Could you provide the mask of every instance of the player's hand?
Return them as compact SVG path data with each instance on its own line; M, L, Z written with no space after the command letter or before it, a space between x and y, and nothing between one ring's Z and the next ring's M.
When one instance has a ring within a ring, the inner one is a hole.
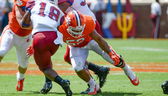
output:
M120 62L120 57L112 48L110 53L109 51L109 54L110 58L114 61L114 65L118 65Z
M33 55L34 54L34 50L32 46L29 46L26 51L27 58L28 57L29 57Z

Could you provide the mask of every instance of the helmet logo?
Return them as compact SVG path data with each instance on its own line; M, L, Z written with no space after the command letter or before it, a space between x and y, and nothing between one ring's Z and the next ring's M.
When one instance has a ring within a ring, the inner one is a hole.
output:
M68 15L65 19L65 20L68 26L70 24L71 20L69 16Z

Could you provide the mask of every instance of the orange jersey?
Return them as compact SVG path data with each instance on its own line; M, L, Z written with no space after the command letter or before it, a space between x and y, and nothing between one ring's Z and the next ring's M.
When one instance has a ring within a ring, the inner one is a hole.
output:
M23 29L21 28L16 18L16 13L15 9L17 6L22 7L26 6L26 2L29 0L14 0L14 5L12 10L13 11L9 13L9 24L8 24L10 29L17 35L20 36L25 36L30 34L31 32L31 30Z
M75 47L82 47L86 45L90 42L91 39L92 41L92 38L88 35L93 32L95 28L95 23L91 16L84 16L84 23L86 24L83 32L81 36L77 38L75 38L68 33L67 30L68 27L65 21L64 21L62 25L58 28L59 30L63 35L63 41L69 45Z

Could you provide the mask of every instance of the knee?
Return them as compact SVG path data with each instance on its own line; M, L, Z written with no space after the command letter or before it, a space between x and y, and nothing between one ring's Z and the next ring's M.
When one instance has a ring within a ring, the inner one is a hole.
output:
M78 65L74 66L73 65L73 69L77 72L78 72L84 69L84 66Z
M23 63L18 65L20 66L20 67L25 69L26 67L27 69L28 63Z
M42 69L41 71L45 74L49 74L50 70L49 72L50 69L48 68L46 69Z
M7 51L8 50L2 49L0 49L0 57L4 57L6 55Z
M28 66L28 58L25 56L23 55L18 57L18 62L19 66L23 68L27 68Z

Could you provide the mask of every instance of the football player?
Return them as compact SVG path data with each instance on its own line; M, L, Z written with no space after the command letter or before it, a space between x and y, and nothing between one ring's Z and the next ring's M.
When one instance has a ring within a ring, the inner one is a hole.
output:
M107 61L117 67L119 67L123 70L130 80L132 84L136 86L137 85L139 84L139 80L134 73L130 68L124 61L123 58L114 51L103 38L103 37L100 36L95 29L96 24L94 19L90 16L86 15L84 15L74 10L70 12L69 12L65 18L65 19L62 25L60 27L59 25L59 30L63 35L63 41L68 44L68 45L70 49L70 55L71 63L78 76L89 84L89 89L85 90L87 91L81 92L84 94L88 94L92 93L96 94L100 89L99 88L87 70L86 65L85 63L89 53L89 50L91 50L95 52L101 56Z
M13 5L12 11L9 14L9 22L8 24L4 29L1 36L0 47L0 62L3 58L12 47L15 47L16 49L17 56L18 60L18 71L16 75L17 79L18 83L17 81L16 90L18 91L22 91L23 89L23 84L25 77L24 75L27 69L28 63L28 57L26 55L26 50L28 47L30 43L31 39L31 29L22 29L19 24L21 20L21 19L25 12L25 8L27 0L14 0Z
M100 26L97 20L96 19L95 15L93 13L89 8L85 1L86 0L58 0L58 5L59 7L65 14L73 10L73 9L77 10L83 14L87 15L92 16L92 17L96 23L96 25L95 29L96 29L98 33L102 33L100 27ZM106 78L110 70L110 68L96 65L90 62L86 61L86 65L88 65L88 69L93 71L99 78L99 81L100 87L103 87L104 83L105 85ZM49 78L44 78L46 79L45 82L45 83L42 89L41 88L41 93L45 94L49 92L52 87L52 83L51 80L47 79ZM70 50L68 46L67 46L65 55L64 56L64 60L70 64L71 64L70 60L70 56L69 54Z
M54 2L48 2L48 0L30 0L27 4L26 7L27 11L22 19L21 26L24 28L33 28L32 32L33 42L32 46L34 50L34 57L35 61L39 68L43 73L46 77L53 81L57 83L62 87L66 94L66 96L72 96L72 92L70 88L70 82L69 80L65 80L58 75L56 71L53 70L52 65L51 56L54 55L57 50L62 43L62 34L56 30L58 25L59 27L61 19L64 17L64 13L56 6L53 4L56 4L55 0L52 0ZM47 20L47 24L46 22Z
M71 11L73 10L77 10L78 11L82 14L87 15L92 17L96 23L96 25L95 30L99 33L101 34L102 33L100 27L99 23L96 19L95 15L94 14L89 8L85 0L58 0L58 5L61 10L66 14ZM90 62L86 61L87 66L88 64L88 69L92 70L94 73L98 75L99 79L100 88L101 86L102 88L106 80L106 78L109 72L109 68L107 67L105 67L101 66L101 67ZM64 60L69 63L71 63L70 58L69 51L70 53L69 49L70 51L69 47L67 47L66 52L64 56Z

